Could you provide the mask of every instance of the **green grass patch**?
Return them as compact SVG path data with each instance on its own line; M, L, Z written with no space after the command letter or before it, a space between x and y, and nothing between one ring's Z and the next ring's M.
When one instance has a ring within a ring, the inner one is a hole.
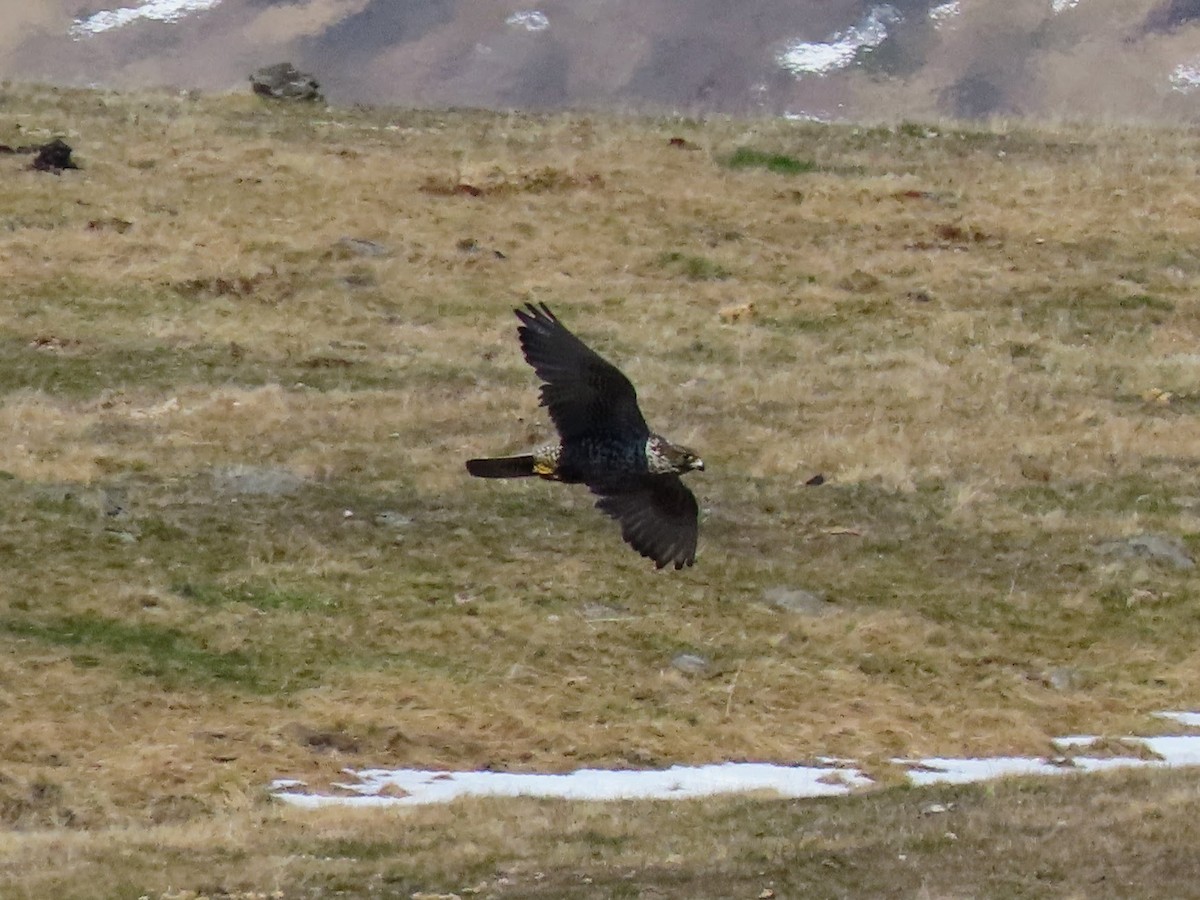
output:
M1176 309L1174 303L1161 297L1145 294L1138 294L1118 299L1118 305L1121 309L1130 310L1151 310L1161 312L1172 312Z
M722 265L705 257L674 251L660 253L655 261L656 265L676 275L695 281L723 280L731 277L731 272Z
M319 391L345 391L395 388L421 382L442 386L474 384L477 374L463 365L423 366L419 372L395 370L346 355L315 353L268 359L231 346L198 345L92 344L82 345L61 351L39 349L12 338L0 342L0 394L27 389L67 398L92 397L106 390L133 389L164 390L179 384L202 384L256 387L268 384L301 385Z
M786 154L764 151L744 146L738 148L723 161L727 168L736 169L762 168L775 173L787 175L799 175L814 172L818 167L814 160L800 159Z
M172 586L172 591L181 597L202 606L213 607L236 603L246 604L262 611L284 610L296 612L337 612L341 607L340 601L311 591L280 588L269 584L245 583L226 586L211 583L184 581Z
M101 665L114 658L131 674L152 679L167 687L217 684L254 692L277 691L283 687L282 680L273 676L262 655L239 650L221 651L211 649L203 638L174 628L144 623L131 623L86 613L41 619L9 617L0 621L0 630L13 637L34 640L47 645L69 648L75 661L83 667Z

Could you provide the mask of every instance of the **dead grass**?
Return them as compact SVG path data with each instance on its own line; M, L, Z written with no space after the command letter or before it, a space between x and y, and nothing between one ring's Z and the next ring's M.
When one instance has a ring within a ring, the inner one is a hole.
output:
M1096 546L1138 532L1162 532L1197 547L1199 193L1191 186L1198 138L1187 131L855 126L266 107L253 98L106 94L5 87L13 144L64 133L83 168L55 178L7 159L0 219L0 411L5 589L0 607L5 814L18 889L42 895L57 876L21 848L76 841L102 856L161 839L166 822L220 858L228 834L273 816L262 788L277 774L329 780L345 765L545 768L847 755L880 767L890 755L1045 752L1056 734L1145 732L1156 709L1194 707L1200 694L1194 576L1157 562L1108 558ZM698 567L670 576L649 572L578 491L467 480L462 459L526 447L547 434L531 374L518 356L510 307L543 300L633 377L652 425L703 452L710 469L694 481L706 512ZM258 869L325 826L287 814L233 862ZM686 897L707 873L690 830L676 838L683 868L655 867L652 882ZM838 612L818 619L781 613L762 598L775 585L821 592ZM942 841L927 856L984 894L1039 893L1037 885L982 880ZM108 892L169 890L131 862ZM1084 855L1064 851L1060 884L1086 894ZM882 871L858 862L843 893L870 894ZM708 670L688 677L669 665L680 651L705 656ZM279 863L288 892L333 892L334 882L297 880ZM840 832L883 841L863 814ZM929 896L959 896L951 878L927 878ZM345 236L382 244L379 256L348 251ZM1068 795L1029 787L1043 813ZM1138 859L1158 834L1125 832ZM367 885L366 868L346 862L346 884ZM742 816L772 818L754 801L733 801ZM484 878L497 851L464 865ZM1154 784L1156 804L1173 797L1170 777ZM521 858L532 868L547 850L534 841ZM803 161L802 171L772 171L781 158ZM555 875L546 896L577 891ZM593 871L575 858L548 872ZM415 862L405 889L434 871Z

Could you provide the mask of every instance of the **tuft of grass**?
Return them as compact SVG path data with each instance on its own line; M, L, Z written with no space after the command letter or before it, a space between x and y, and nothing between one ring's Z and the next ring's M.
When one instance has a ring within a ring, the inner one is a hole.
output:
M674 251L666 251L658 255L655 261L658 266L693 281L702 281L721 280L731 277L730 271L720 264L705 257Z
M172 586L172 591L181 597L202 606L212 607L235 603L243 603L263 611L278 610L288 610L298 612L335 612L342 606L339 600L305 591L283 589L267 584L246 583L229 586L224 586L211 583L184 581Z
M744 146L736 149L724 159L724 165L731 169L762 168L779 174L792 175L806 174L817 170L817 165L813 160L801 159L785 154L768 152Z
M1172 301L1156 296L1145 294L1137 294L1118 299L1118 305L1123 309L1134 310L1143 309L1161 312L1173 312L1177 306Z

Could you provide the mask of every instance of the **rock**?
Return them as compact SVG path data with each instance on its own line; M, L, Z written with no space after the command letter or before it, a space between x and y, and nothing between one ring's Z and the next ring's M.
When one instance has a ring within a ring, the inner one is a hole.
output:
M367 257L385 257L391 255L391 249L381 244L367 239L348 236L344 236L335 243L335 249L342 254Z
M290 61L262 67L250 76L251 88L256 94L271 99L279 100L320 102L324 99L319 91L319 84L312 75L299 71Z
M689 675L697 675L702 674L708 670L710 663L708 659L698 654L680 653L673 658L671 662L672 667L679 671Z
M878 288L882 283L879 277L860 269L856 269L838 281L836 287L851 293L858 294L868 293Z
M745 320L748 321L756 317L756 307L753 301L746 302L727 306L718 309L718 317L722 322L733 323Z
M1019 469L1023 477L1032 481L1047 483L1052 480L1053 472L1048 463L1031 455L1025 454L1017 459Z
M618 621L624 619L631 618L631 614L624 608L603 603L589 601L582 604L580 611L582 617L590 621Z
M380 512L374 516L374 521L377 526L399 530L407 527L413 524L412 518L395 511L388 510Z
M360 289L373 287L377 285L378 281L374 273L367 271L356 271L348 274L340 279L340 282L347 287L354 289Z
M238 464L213 469L211 475L214 487L220 494L235 495L281 496L295 493L303 487L305 479L290 470L272 467Z
M324 729L314 728L294 721L283 729L283 733L299 744L315 751L322 752L357 753L360 749L360 743L358 739L339 729Z
M111 518L129 518L129 503L127 494L124 490L117 488L100 488L98 499L100 508L104 516Z
M1077 689L1083 685L1086 679L1079 670L1068 667L1056 667L1043 673L1040 679L1045 686L1057 691L1065 691Z
M503 260L508 258L502 251L493 248L489 249L482 246L474 238L462 238L456 242L456 247L459 252L470 255L484 254L493 258Z
M776 587L765 590L763 594L763 600L769 605L779 610L801 615L820 617L836 612L836 607L818 595L802 589L790 589L782 587Z
M72 148L60 139L56 139L38 148L37 155L30 165L31 169L59 174L65 169L77 169L78 167L71 159Z
M1140 534L1124 539L1105 542L1097 546L1097 551L1103 554L1116 556L1125 559L1149 559L1153 561L1166 562L1180 570L1189 570L1195 567L1195 563L1180 540L1175 537L1151 534Z

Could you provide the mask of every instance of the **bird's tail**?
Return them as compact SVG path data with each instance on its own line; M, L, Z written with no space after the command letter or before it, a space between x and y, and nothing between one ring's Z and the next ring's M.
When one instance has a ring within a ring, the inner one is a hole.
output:
M530 477L536 474L534 467L534 456L530 454L507 457L470 459L466 463L466 468L471 476L486 478L507 478Z

